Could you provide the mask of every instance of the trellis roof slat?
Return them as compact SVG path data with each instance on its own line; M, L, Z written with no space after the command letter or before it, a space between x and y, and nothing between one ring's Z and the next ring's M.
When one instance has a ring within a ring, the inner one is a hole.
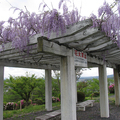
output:
M47 34L43 35L45 36L43 37L39 34L30 37L30 41L28 46L32 47L33 48L29 50L29 54L27 53L27 49L20 53L18 49L17 51L12 45L12 43L9 43L5 44L4 49L0 54L0 64L7 66L19 67L36 68L41 69L39 68L46 69L60 69L60 56L69 56L73 54L72 51L73 48L79 50L88 54L88 58L87 56L89 66L96 66L104 64L104 59L106 60L107 66L116 68L115 67L115 65L119 65L120 63L120 59L119 54L120 56L120 51L117 45L110 40L105 34L96 28L91 28L92 24L92 20L88 19L87 20L81 21L77 23L72 26L67 26L66 33L62 34L61 33L57 36L56 37L56 33L51 33L51 35L49 39L47 38ZM40 38L43 38L46 40L40 40ZM0 44L0 48L2 47Z
M92 28L87 28L89 29L86 29L82 31L79 31L81 32L74 34L76 35L67 36L69 37L58 38L54 39L54 42L58 42L59 44L63 44L67 43L76 42L82 39L84 39L88 37L93 35L94 34L95 34L99 32L97 28L96 29ZM53 40L52 39L52 41L53 41Z
M98 41L98 40L103 38L104 36L104 34L98 33L96 34L99 35L95 37L91 36L87 38L80 41L74 42L67 44L71 47L80 47L78 46L89 44L93 42Z
M105 47L111 45L112 43L112 41L108 41L110 42L107 42L98 46L86 49L85 51L95 51Z

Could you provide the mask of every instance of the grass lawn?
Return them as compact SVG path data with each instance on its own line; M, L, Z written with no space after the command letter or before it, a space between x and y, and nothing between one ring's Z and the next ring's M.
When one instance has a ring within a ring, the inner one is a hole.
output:
M5 119L6 118L15 117L19 115L24 115L28 113L40 111L45 111L45 105L36 105L32 106L34 105L30 105L26 107L20 111L20 109L18 110L9 110L3 111L3 118ZM60 108L60 102L56 102L58 103L53 103L52 106L53 106L53 110L57 108L56 107Z
M110 104L115 104L115 97L111 97L115 95L116 94L110 94L109 92L108 97L109 95L109 99L110 103L109 101ZM92 100L95 100L95 102L99 102L100 98L100 96L96 97L92 97ZM85 100L91 100L91 97L85 97Z
M3 118L6 119L4 118L17 117L19 115L24 115L28 113L40 111L45 111L45 105L38 105L32 106L34 105L30 105L26 107L20 111L21 110L7 110L3 112ZM109 94L109 96L108 94L109 98L110 104L115 104L115 98L113 97L109 97L115 95L113 94ZM60 102L56 102L58 103L53 103L52 106L53 106L53 110L57 108L60 108ZM93 100L95 100L95 102L99 102L99 98L101 97L97 96L99 97L92 97ZM91 97L85 97L85 100L91 100Z

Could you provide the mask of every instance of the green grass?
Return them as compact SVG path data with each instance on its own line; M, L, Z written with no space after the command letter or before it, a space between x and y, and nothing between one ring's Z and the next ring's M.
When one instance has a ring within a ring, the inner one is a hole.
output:
M110 93L109 92L108 96L112 96L116 94Z
M109 101L109 103L115 105L115 98L109 98L110 103Z
M99 100L100 96L96 97L92 97L92 100L95 100L95 102L99 102ZM91 100L91 97L85 97L85 102L87 100Z
M109 101L109 103L114 105L115 103L115 98L114 97L110 97L111 96L115 95L113 94L108 93L110 94L108 94L109 98L110 103ZM100 98L99 100L100 96L96 97L92 97L92 100L95 100L95 102L99 102ZM91 100L91 97L85 97L85 102L87 100Z
M21 110L9 110L3 111L3 118L5 119L6 118L15 117L19 115L23 115L22 116L26 114L27 113L35 112L40 111L44 111L45 109L45 105L38 105L32 106L34 105L30 105L26 107L20 111ZM59 110L60 106L60 102L56 102L58 103L53 103L52 106L53 106L53 110L57 109L58 108Z

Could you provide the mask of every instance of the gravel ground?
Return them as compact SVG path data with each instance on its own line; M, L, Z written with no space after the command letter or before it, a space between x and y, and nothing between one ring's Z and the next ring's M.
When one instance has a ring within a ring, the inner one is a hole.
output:
M92 107L87 107L85 112L81 111L77 111L77 120L120 120L120 107L113 105L110 104L109 107L109 111L110 109L109 114L110 112L110 117L108 118L101 118L100 115L100 104L98 103L94 103L94 106Z
M110 103L109 107L110 113L110 117L108 118L101 118L100 115L100 104L98 103L94 103L94 106L92 107L87 107L85 112L81 111L77 111L77 120L120 120L120 105L119 107L114 105L111 105ZM14 118L4 119L5 120L35 120L35 117L39 116L43 114L48 113L47 111L42 111L40 112L41 111L34 113L30 113L26 115L17 117L18 118Z

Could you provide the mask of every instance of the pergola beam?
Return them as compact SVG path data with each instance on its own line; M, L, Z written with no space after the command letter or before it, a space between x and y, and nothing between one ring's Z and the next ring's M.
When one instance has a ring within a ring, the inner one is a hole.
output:
M56 43L48 41L43 39L43 37L39 38L38 39L38 52L48 53L62 56L71 56L73 54L71 49L68 48L64 46L59 45ZM92 57L88 56L87 58L88 62L94 63L102 65L104 64L104 60L103 59L99 59L96 57ZM114 69L115 67L114 63L113 66L111 63L110 67L111 65Z
M39 37L38 40L38 49L37 47L38 52L48 53L62 56L71 56L72 54L72 50L70 50L70 49L66 47L61 45L61 46L53 42L48 41L43 38L44 37Z
M92 51L95 51L103 48L107 46L112 45L112 43L114 42L110 41L103 44L99 45L98 46L86 49L85 51L90 51L88 52Z
M88 28L91 26L92 26L92 20L91 19L87 19L83 21L81 21L73 25L67 26L66 32L63 34L62 35L60 31L59 33L60 33L57 37L55 32L52 33L49 39L54 41L55 40L57 39L55 38L63 38L64 37L73 35ZM46 36L47 38L47 33Z
M60 69L59 65L51 65L47 64L33 63L28 62L26 63L21 61L21 62L14 60L8 61L10 60L0 60L0 65L3 65L9 67L16 67L27 68L40 69L46 69L59 70Z
M51 33L49 40L54 41L56 41L56 39L61 38L62 38L73 35L81 31L86 29L91 26L92 26L92 20L91 19L87 19L83 21L81 21L71 26L67 26L66 28L66 32L63 34L62 35L60 30L59 33L56 37L56 33L54 32ZM42 34L37 34L33 36L30 38L30 40L29 44L33 44L37 43L37 38L42 36L40 35ZM48 34L49 33L45 33L44 35L47 39Z
M96 33L99 35L95 37L94 36L94 35L80 41L74 42L67 44L71 47L78 47L84 45L89 44L93 42L98 41L98 40L103 38L104 36L104 34L100 33ZM95 33L95 35L96 35L96 34Z
M61 38L57 38L53 41L55 42L58 42L60 44L64 44L74 42L76 42L91 36L94 34L99 32L98 29L90 28L87 29L82 31L80 31L80 32L75 34L75 35L68 36Z

